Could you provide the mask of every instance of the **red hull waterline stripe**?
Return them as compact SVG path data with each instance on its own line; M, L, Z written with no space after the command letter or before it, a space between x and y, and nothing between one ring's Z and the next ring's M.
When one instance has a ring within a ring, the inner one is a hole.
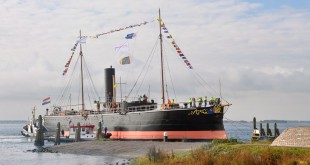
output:
M227 137L226 133L223 129L222 131L167 131L169 140L170 139L226 139ZM109 138L114 139L154 139L152 140L159 139L163 139L164 135L164 131L108 131L113 135Z

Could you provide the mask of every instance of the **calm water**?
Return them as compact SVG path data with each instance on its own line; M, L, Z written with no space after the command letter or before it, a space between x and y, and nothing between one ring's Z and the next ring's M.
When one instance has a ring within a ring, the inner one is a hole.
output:
M239 140L240 141L250 141L253 129L253 123L251 122L231 121L225 121L224 123L226 132L229 138L235 138ZM276 121L277 125L277 127L281 134L286 128L290 127L303 126L310 126L310 121ZM269 123L269 127L274 135L274 123L276 122L272 121L274 122L268 122ZM262 126L266 133L267 122L264 121L262 122ZM259 123L257 120L256 126L257 124L257 128L259 128Z
M26 121L0 121L0 164L21 164L25 165L44 164L64 164L68 165L85 164L120 164L128 162L127 160L120 158L104 156L99 156L77 155L71 154L49 153L37 153L27 152L27 150L31 150L36 148L34 145L34 139L28 138L23 137L20 133L21 128L25 125ZM236 138L242 141L249 141L251 136L252 128L252 122L229 121L225 121L225 128L229 138ZM276 122L281 133L285 128L289 127L300 126L310 126L310 122L301 122L296 121L292 122ZM273 133L273 127L274 123L270 121L270 127ZM45 142L45 146L53 145L53 143ZM266 129L266 123L263 123L263 128Z
M71 154L49 153L37 153L27 152L27 150L37 149L34 145L34 139L30 138L23 137L20 132L22 128L26 123L26 121L0 121L0 165L20 164L25 165L34 165L38 164L43 165L41 164L47 165L64 164L68 165L89 164L102 164L106 165L113 164L121 164L129 161L121 158L103 156L99 156L77 155ZM49 146L53 145L53 143L45 141L45 146Z

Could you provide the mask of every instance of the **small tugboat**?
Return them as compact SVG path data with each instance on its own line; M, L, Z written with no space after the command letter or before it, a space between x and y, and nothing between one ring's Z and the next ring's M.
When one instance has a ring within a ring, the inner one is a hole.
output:
M35 119L35 109L36 111L35 106L32 111L32 118L33 119L29 120L29 124L26 124L23 128L21 132L22 135L26 137L35 137L37 132L38 126L38 121L39 120ZM47 130L43 125L43 133L46 133L47 131Z

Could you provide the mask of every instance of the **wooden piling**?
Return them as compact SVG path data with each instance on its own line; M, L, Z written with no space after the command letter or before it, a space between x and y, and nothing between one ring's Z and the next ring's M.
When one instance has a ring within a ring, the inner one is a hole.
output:
M100 121L98 124L98 125L96 137L98 141L101 137L102 139L102 125Z
M44 146L44 138L42 126L42 117L40 114L38 118L39 122L38 129L37 129L35 142L33 143L37 146Z
M57 125L55 138L55 142L54 145L60 145L60 122L58 122Z
M260 123L260 136L265 136L266 135L264 130L262 126L262 123Z
M256 129L257 129L256 124L256 118L254 116L253 121L253 130Z
M81 134L80 122L77 123L77 128L75 134L75 142L79 142L80 140L80 132Z
M267 123L267 136L272 136L272 133L270 128L269 127L269 123Z
M278 137L280 134L279 129L277 127L277 123L275 123L274 126L274 137Z

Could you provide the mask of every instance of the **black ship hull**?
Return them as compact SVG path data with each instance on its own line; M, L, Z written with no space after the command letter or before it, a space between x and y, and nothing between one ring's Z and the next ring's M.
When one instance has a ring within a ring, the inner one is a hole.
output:
M101 114L77 115L55 116L44 116L45 126L50 132L54 132L58 121L61 123L62 129L66 129L72 125L76 125L79 121L81 125L88 125L92 124L97 126L99 122L102 122L103 127L107 127L108 132L112 133L111 139L128 140L162 140L165 133L170 140L188 140L192 141L196 140L199 141L203 140L222 139L227 138L223 123L223 112L216 113L215 107L210 107L206 108L188 109L157 110L130 112L123 114L115 113ZM218 107L220 111L222 111L222 107Z

